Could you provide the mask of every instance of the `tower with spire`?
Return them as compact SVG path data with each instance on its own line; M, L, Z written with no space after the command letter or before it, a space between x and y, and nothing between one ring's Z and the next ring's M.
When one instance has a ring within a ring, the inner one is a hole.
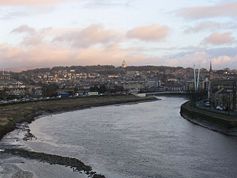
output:
M213 79L213 75L212 62L210 61L209 75L209 81Z
M208 99L210 102L211 98L211 93L212 95L211 88L211 80L213 80L213 75L212 62L210 61L209 75L208 80Z
M128 67L127 66L127 64L125 60L123 60L122 65L121 67L124 68Z
M210 71L212 71L212 62L210 60Z

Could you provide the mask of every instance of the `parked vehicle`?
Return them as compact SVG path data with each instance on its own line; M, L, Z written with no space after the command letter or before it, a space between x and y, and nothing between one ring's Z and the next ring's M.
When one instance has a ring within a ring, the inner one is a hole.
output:
M217 106L216 109L222 111L223 111L223 108L221 106Z
M210 107L210 103L211 102L207 101L203 104L207 107Z

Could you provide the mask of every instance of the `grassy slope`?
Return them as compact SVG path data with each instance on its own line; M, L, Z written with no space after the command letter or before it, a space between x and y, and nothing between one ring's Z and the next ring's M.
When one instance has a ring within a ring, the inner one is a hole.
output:
M31 122L37 116L41 115L45 113L53 113L66 111L70 111L78 109L88 108L89 107L106 105L132 102L147 101L156 100L152 97L141 98L131 95L127 96L99 96L70 99L52 100L46 101L42 101L25 103L15 104L0 106L0 139L7 133L15 129L17 123L26 122Z

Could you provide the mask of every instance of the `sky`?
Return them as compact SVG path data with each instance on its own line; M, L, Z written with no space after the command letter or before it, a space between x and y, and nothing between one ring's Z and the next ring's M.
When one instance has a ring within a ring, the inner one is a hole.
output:
M165 1L157 0L49 0L0 0L0 67L11 70L22 70L40 67L83 65L111 65L120 66L125 59L128 65L154 65L192 67L195 65L201 67L208 68L211 60L214 69L228 68L237 69L237 0L167 0Z

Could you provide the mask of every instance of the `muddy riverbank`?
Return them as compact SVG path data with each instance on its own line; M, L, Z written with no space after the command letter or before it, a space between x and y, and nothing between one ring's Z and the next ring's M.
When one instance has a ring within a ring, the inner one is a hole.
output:
M22 139L26 141L34 137L30 132L29 128L20 128L25 126L20 123L30 123L35 120L38 116L65 112L89 108L92 107L104 106L108 105L121 104L133 103L153 101L158 100L154 97L145 97L141 98L132 95L122 96L98 96L78 98L68 99L54 100L34 102L14 104L0 106L0 139L9 132L13 131L15 129L26 130L26 136ZM40 152L36 152L29 150L18 148L12 147L14 148L2 148L1 151L2 156L6 155L10 155L27 159L35 160L52 165L59 165L69 167L78 172L82 172L89 177L96 178L102 178L105 176L95 173L97 172L93 171L91 166L85 164L77 158L69 157L65 157L53 154L48 154ZM23 175L27 177L33 177L33 174L30 172L25 172L17 167L12 167L10 173L16 176ZM4 168L5 171L11 168L8 166L6 169Z
M115 104L121 104L137 102L145 102L157 100L155 97L138 97L131 95L119 95L117 96L96 96L76 98L56 100L42 101L25 103L13 104L6 105L0 106L0 139L6 134L15 129L17 124L24 122L28 122L29 123L33 121L37 117L41 115L51 114L55 113L64 112L82 109L93 107L103 106Z

